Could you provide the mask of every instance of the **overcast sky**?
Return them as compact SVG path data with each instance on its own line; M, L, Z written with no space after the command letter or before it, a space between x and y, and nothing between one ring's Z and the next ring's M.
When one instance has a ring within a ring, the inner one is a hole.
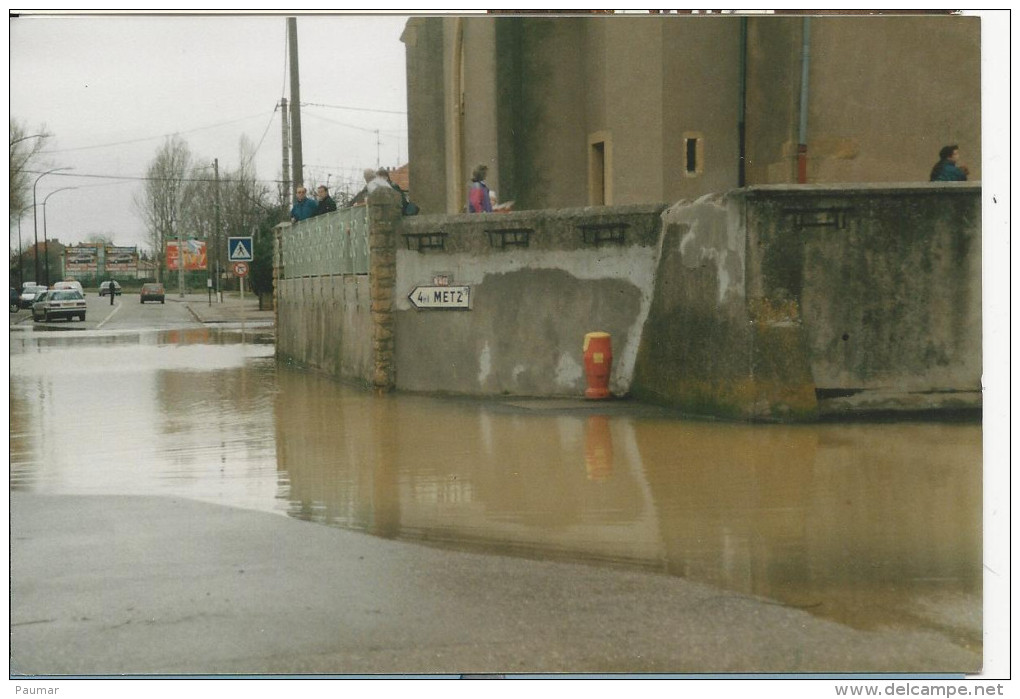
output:
M286 16L23 16L10 19L10 114L34 134L44 127L51 135L43 162L49 167L73 167L72 171L47 175L37 182L37 202L54 193L45 206L47 235L66 243L78 242L93 233L110 233L117 245L146 245L144 226L133 202L143 185L139 179L168 135L181 134L200 163L218 159L221 172L238 167L241 135L259 146L255 163L260 180L278 181L282 162L279 99L291 97L287 63ZM407 17L394 15L357 16L297 16L302 115L303 153L306 181L329 181L331 186L368 166L398 166L407 161L405 51L400 39ZM22 220L22 238L33 235L32 210ZM12 247L17 245L17 225L12 228Z
M275 183L281 174L281 122L277 104L290 94L287 65L286 15L236 16L20 16L10 20L10 114L34 133L44 126L51 135L43 164L49 167L74 167L73 171L44 176L38 183L38 202L61 187L77 187L54 194L46 205L46 230L63 243L79 242L94 233L111 234L117 245L145 245L146 233L134 203L147 167L168 135L178 133L187 141L196 159L209 164L217 158L222 172L238 167L239 140L243 135L259 147L255 163L260 180ZM400 15L333 15L300 15L297 20L300 55L303 147L306 183L350 180L366 166L399 166L407 161L405 52L400 36L408 18ZM985 48L997 47L985 55L984 99L1009 94L994 72L1008 76L1007 14L983 24ZM983 166L986 188L996 167L1008 173L1009 154L986 124ZM1007 119L1008 104L985 110L985 119ZM33 230L30 210L22 221L22 235ZM11 228L11 245L17 247L17 224Z

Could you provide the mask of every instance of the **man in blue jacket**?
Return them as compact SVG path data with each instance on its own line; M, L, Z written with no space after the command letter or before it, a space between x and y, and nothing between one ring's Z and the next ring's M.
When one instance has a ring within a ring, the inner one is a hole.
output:
M955 144L946 146L941 149L939 154L940 160L932 169L930 177L930 181L966 181L969 173L967 167L958 164L959 154L959 147Z
M313 217L316 211L317 204L314 200L308 199L306 190L302 185L296 189L296 199L290 213L292 222L293 223Z

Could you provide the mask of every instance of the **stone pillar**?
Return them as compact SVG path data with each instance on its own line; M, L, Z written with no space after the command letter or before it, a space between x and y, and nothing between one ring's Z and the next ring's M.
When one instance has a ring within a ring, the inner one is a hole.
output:
M402 216L400 195L394 189L378 189L368 196L369 274L372 329L372 354L373 358L372 385L379 390L391 390L395 387L394 330L394 300L396 276L396 231Z

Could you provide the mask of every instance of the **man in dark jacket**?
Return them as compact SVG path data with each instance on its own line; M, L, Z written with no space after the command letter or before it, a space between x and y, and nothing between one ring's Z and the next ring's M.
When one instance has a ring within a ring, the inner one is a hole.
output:
M939 154L940 160L933 168L930 175L930 181L966 181L969 173L966 166L958 164L959 156L959 147L955 144L946 146L941 149Z
M328 189L323 185L319 185L317 189L317 205L314 216L317 216L334 211L337 209L335 202L328 194Z

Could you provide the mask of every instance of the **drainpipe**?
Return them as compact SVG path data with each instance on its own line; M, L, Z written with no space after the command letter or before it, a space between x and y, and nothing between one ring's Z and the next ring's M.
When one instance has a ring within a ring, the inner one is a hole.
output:
M797 183L807 183L807 124L808 110L810 50L810 17L804 17L803 22L801 87L800 102L800 111L797 158Z
M463 20L460 16L454 19L453 76L453 97L454 103L453 126L454 132L452 141L453 149L452 157L453 173L453 190L455 199L451 213L459 213L462 209L466 200L463 189L463 99L463 32Z
M740 21L740 49L738 109L738 187L746 187L746 100L747 78L747 17L742 17Z

